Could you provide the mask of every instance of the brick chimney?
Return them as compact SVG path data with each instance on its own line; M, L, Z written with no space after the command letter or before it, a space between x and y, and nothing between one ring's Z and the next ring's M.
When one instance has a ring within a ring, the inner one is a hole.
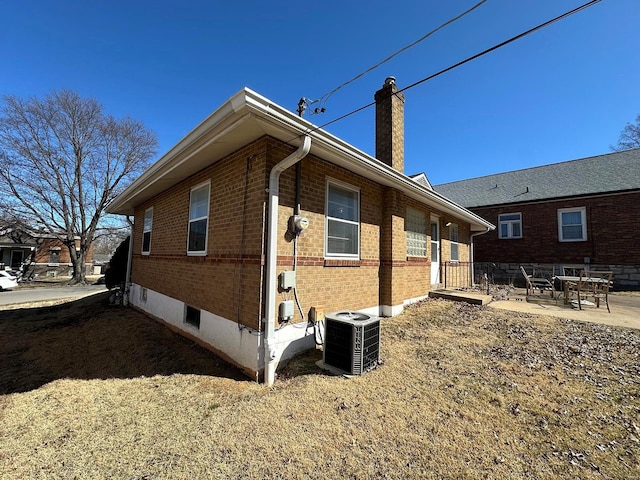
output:
M402 173L404 173L404 106L405 98L403 94L398 92L398 88L393 77L388 77L385 81L383 87L375 93L376 113L376 158Z

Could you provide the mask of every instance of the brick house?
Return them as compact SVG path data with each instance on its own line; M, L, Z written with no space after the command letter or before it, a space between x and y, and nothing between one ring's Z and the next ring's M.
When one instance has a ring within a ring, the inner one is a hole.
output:
M72 276L73 268L68 248L55 236L18 229L11 229L0 234L0 268L9 268L13 270L28 270L27 274L34 274L41 277ZM92 265L92 246L87 254L85 266L86 272L90 273ZM79 248L79 240L75 241Z
M376 159L250 90L243 89L227 101L137 179L107 207L108 212L134 217L129 303L236 364L254 378L272 383L279 362L314 346L314 335L307 322L312 311L354 310L387 317L399 313L405 304L425 298L433 285L441 284L440 260L469 263L471 237L494 226L404 174L404 97L390 78L376 95Z
M493 271L497 279L523 281L517 269L519 264L552 264L558 273L565 267L612 270L614 274L614 289L640 289L640 248L634 228L640 221L640 149L629 150L432 186L436 191L464 206L499 228L478 238L475 244L474 261L494 264Z
M61 241L58 238L46 235L37 235L38 245L34 257L32 267L38 276L56 277L57 276L71 276L73 273L73 266L68 247ZM91 245L87 253L85 261L85 273L90 274L92 270L92 259L93 245ZM76 238L76 248L79 249L79 238Z
M31 235L19 229L10 228L0 232L0 269L5 269L18 270L25 262L29 262L32 257L33 253L37 247L37 243Z

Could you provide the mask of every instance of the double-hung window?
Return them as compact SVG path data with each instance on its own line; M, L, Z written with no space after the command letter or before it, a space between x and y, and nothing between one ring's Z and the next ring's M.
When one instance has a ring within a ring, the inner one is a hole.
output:
M561 242L586 241L587 237L586 226L586 207L580 207L578 208L566 208L558 210L558 229L559 239Z
M329 181L327 185L326 212L326 228L325 251L327 257L354 258L359 258L360 211L359 213L360 195L359 190L344 184Z
M451 249L451 261L459 261L459 228L457 224L451 224L449 227L449 237Z
M153 215L153 208L150 208L145 211L144 215L143 226L143 237L141 253L148 255L150 251L151 233L152 229Z
M193 188L190 193L189 223L188 232L188 243L187 254L194 255L201 255L206 254L209 208L210 188L210 184L206 183Z
M427 226L425 213L414 208L408 207L407 210L405 223L406 235L406 242L407 256L418 257L427 257Z
M521 213L500 214L498 218L499 228L499 239L515 239L522 238L522 217Z

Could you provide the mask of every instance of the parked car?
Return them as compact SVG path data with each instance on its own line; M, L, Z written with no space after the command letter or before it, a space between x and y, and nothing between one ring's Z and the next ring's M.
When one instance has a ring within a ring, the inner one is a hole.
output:
M17 287L18 285L17 277L6 271L0 271L0 291Z

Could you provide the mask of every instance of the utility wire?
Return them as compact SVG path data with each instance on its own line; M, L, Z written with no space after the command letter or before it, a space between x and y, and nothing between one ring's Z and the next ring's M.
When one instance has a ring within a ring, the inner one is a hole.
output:
M440 30L453 23L479 7L488 0L482 0L469 9L442 24L412 43L402 48L378 63L368 68L351 79L323 95L319 100L321 107L324 107L329 98L330 97L339 90L389 61L401 53L413 47L439 31Z
M511 43L524 37L534 32L559 21L594 5L603 0L592 0L574 9L569 11L506 40L485 50L420 80L402 89L398 90L398 93L406 91L454 69ZM370 107L375 105L375 101L367 104L324 124L315 127L304 133L309 134L346 118Z

